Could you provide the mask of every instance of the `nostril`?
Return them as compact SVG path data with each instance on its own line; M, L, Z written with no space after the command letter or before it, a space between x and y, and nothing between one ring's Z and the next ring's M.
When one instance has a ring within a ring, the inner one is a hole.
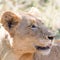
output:
M52 36L48 36L48 39L53 40L55 38Z

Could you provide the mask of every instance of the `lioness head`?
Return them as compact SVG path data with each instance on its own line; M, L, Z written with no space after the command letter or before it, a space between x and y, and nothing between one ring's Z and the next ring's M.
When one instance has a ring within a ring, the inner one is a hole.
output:
M22 54L22 52L25 53L29 53L33 52L40 51L41 54L45 54L44 55L49 53L51 49L54 37L53 33L46 27L45 26L40 20L33 16L26 13L21 13L20 16L17 15L12 12L8 12L10 11L6 12L2 15L1 22L6 30L8 31L10 35L13 39L13 42L11 47L14 49L12 50L19 54Z

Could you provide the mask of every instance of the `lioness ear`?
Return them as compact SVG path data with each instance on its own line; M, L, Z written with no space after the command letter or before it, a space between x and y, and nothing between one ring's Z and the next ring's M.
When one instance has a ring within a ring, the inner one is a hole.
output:
M15 14L9 11L4 13L3 14L1 18L1 22L6 30L11 34L13 34L15 29L16 29L16 25L17 27L19 20L20 22L20 18Z

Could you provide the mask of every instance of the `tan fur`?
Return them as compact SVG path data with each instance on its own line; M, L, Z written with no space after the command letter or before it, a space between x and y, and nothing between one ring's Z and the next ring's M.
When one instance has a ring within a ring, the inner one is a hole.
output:
M10 35L13 39L13 43L11 47L15 55L17 56L18 60L34 60L34 55L38 50L37 51L36 46L40 46L43 47L49 46L50 48L49 50L45 50L43 51L44 50L39 50L41 54L45 55L50 49L51 49L53 40L52 41L47 37L51 37L50 36L54 37L54 36L51 31L47 28L45 26L41 21L32 15L31 15L27 13L23 13L23 11L20 15L20 17L19 17L15 14L11 12L7 11L9 12L6 12L2 15L1 22L2 23L4 28L8 31Z

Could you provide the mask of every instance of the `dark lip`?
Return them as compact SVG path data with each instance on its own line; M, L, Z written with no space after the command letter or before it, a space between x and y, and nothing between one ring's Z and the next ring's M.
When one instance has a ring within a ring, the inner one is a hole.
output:
M46 50L51 48L48 46L44 47L40 46L35 46L37 50Z

